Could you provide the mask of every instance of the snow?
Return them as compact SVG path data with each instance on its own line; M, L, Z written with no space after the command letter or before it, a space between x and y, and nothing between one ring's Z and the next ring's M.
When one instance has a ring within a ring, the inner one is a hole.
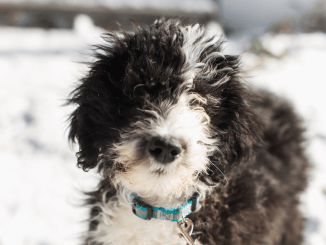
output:
M0 244L78 244L80 233L86 229L86 223L81 221L87 220L87 211L80 207L83 196L79 190L88 190L95 186L97 177L92 173L86 173L76 168L76 162L74 152L67 143L66 120L72 108L62 106L74 84L81 76L86 68L76 62L85 60L84 54L89 52L89 41L96 35L100 40L97 28L85 38L85 33L76 31L46 31L38 29L1 28L0 33L0 79L1 83L0 98L0 161L2 168L0 172Z
M123 9L134 10L151 9L168 10L173 11L177 10L183 12L210 13L214 13L216 9L215 8L215 3L210 0L165 0L158 1L146 0L97 0L93 1L75 0L15 0L1 0L0 3L9 5L14 6L25 5L36 6L38 7L48 5L52 7L66 7L89 8L99 8L116 9L114 10Z
M266 0L248 0L244 1L240 0L219 0L220 13L222 22L232 29L239 30L262 32L269 26L273 23L283 18L296 18L300 16L315 4L322 0L292 0L288 1L280 0L272 0L274 1Z
M73 108L62 106L77 80L84 75L88 67L78 62L89 60L90 45L102 42L99 36L104 30L93 26L92 21L85 16L79 16L73 30L52 30L9 28L0 27L0 136L0 245L56 245L79 244L80 239L87 226L87 208L81 206L83 195L80 190L91 190L96 184L97 176L94 172L85 173L76 167L75 150L67 144L66 119ZM248 81L253 85L267 88L289 99L304 119L307 130L307 150L313 166L309 174L309 187L302 196L301 208L307 220L305 232L305 245L326 245L326 165L323 160L326 149L326 109L324 62L326 51L326 34L320 33L307 34L277 35L266 34L258 39L275 57L262 57L249 52L243 54L244 69L249 77ZM230 41L227 52L232 53L243 52L252 35L245 36L240 35Z

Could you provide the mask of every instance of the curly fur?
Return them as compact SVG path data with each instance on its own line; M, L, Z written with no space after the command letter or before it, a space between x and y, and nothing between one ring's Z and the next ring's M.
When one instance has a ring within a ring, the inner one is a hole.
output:
M201 192L203 209L188 216L194 222L196 234L203 244L284 244L301 244L303 220L297 208L299 194L306 186L305 170L308 164L303 147L302 127L299 120L288 103L264 91L253 91L245 86L240 77L239 56L222 55L222 42L220 36L208 34L200 25L184 26L177 20L160 19L148 28L142 28L135 23L135 33L107 33L104 38L107 45L97 46L96 61L90 65L90 71L73 92L68 103L78 105L70 118L70 131L69 138L73 143L77 139L80 149L77 155L79 167L86 171L96 167L103 176L97 190L89 193L87 203L91 208L89 231L85 239L85 244L185 244L184 240L177 237L176 223L159 220L143 220L132 214L131 207L125 194L126 190L133 191L151 205L172 208L181 205L196 191ZM157 135L171 141L178 141L182 146L181 156L172 163L164 165L152 159L148 152L149 141Z

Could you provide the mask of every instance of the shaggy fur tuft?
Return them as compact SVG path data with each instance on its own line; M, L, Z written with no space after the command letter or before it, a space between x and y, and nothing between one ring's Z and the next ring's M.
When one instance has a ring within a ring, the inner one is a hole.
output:
M203 244L242 244L301 244L303 220L297 208L299 194L306 186L306 170L308 163L304 153L301 123L288 103L264 91L252 91L241 82L238 56L222 55L221 37L207 33L200 25L184 26L177 20L158 19L151 27L142 28L135 23L135 33L129 33L123 30L118 33L109 33L104 36L106 44L97 47L96 60L90 67L89 72L72 93L68 103L78 105L70 118L70 128L69 139L73 142L78 142L80 149L77 155L79 167L86 171L97 167L103 177L96 191L88 193L87 204L91 207L89 231L83 244L97 245L122 244L187 244L184 240L179 238L175 222L153 219L149 221L140 219L133 214L127 193L134 192L150 205L167 208L173 208L183 205L197 190L201 195L202 209L188 216L194 222L196 235Z

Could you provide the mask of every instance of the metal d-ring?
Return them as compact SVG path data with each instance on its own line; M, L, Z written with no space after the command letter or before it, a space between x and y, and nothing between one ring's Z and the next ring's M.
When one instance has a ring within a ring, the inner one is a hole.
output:
M183 223L184 225L186 222L184 216L182 212L181 208L178 207L178 209L181 215Z

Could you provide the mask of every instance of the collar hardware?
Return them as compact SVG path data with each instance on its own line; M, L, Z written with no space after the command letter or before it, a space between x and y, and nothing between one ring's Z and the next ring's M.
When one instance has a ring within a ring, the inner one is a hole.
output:
M137 203L140 207L147 208L147 215L145 219L147 220L151 220L153 217L153 207L150 205L142 201L139 197L135 197L133 200L132 210L135 215L138 216L136 211Z
M197 201L199 201L199 193L197 192L195 192L190 199L192 201L191 210L192 212L196 211L197 205Z

